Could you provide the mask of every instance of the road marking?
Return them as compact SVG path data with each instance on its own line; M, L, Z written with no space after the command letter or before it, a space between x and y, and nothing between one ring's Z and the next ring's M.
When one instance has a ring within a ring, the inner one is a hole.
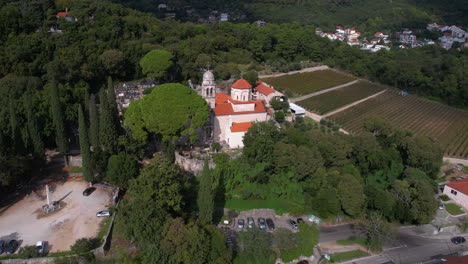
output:
M388 251L401 248L408 247L405 243L404 245L395 247L389 248L384 249L384 251Z

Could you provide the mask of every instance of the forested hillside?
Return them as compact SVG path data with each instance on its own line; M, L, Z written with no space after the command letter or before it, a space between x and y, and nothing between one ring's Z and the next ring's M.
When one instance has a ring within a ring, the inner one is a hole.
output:
M201 68L213 68L217 78L226 79L239 76L248 70L260 70L266 67L280 71L299 68L301 61L315 61L342 68L354 74L433 98L455 106L468 106L467 68L462 66L467 57L465 50L443 50L437 47L431 47L403 50L382 51L372 54L344 44L317 37L313 26L303 26L297 23L258 27L254 25L225 23L205 25L186 24L175 21L161 21L151 14L146 14L104 1L0 1L0 104L4 106L0 110L0 157L10 162L2 163L2 186L9 186L17 183L18 164L22 163L24 154L33 153L39 160L43 159L42 149L60 146L66 152L70 143L77 142L78 104L86 108L92 94L99 104L98 90L108 86L107 76L114 81L120 81L137 79L144 77L138 61L148 52L155 49L164 49L172 53L174 64L162 81L184 82L190 79L198 83ZM57 12L64 11L67 7L70 11L71 21L56 17Z

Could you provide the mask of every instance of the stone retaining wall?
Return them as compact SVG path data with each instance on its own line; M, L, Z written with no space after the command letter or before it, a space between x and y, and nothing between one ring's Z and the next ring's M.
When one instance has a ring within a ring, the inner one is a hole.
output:
M205 161L193 158L185 157L176 152L175 155L175 163L178 165L185 171L192 173L197 176L202 172L204 165ZM209 167L210 169L214 169L215 168L215 164L212 160L208 160Z

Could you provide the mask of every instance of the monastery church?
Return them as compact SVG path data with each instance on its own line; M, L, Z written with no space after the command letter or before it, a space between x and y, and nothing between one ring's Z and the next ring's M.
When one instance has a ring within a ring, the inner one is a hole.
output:
M243 138L245 134L252 125L252 122L270 121L272 112L268 108L270 100L278 96L283 96L283 95L259 80L255 89L244 79L240 79L232 84L230 94L220 93L216 93L216 85L213 73L207 70L203 75L203 79L201 87L201 94L209 104L212 111L212 122L213 140L219 142L227 144L231 148L243 148Z

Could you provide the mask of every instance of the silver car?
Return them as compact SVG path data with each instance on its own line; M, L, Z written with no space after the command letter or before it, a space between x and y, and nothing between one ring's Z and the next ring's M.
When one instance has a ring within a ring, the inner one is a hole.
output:
M98 217L109 217L111 216L111 212L107 210L104 210L99 212L95 215Z
M247 220L248 224L248 228L253 228L255 224L254 223L254 219L252 217L248 217Z
M266 228L265 219L266 218L259 218L258 220L258 224L260 229L264 229Z

